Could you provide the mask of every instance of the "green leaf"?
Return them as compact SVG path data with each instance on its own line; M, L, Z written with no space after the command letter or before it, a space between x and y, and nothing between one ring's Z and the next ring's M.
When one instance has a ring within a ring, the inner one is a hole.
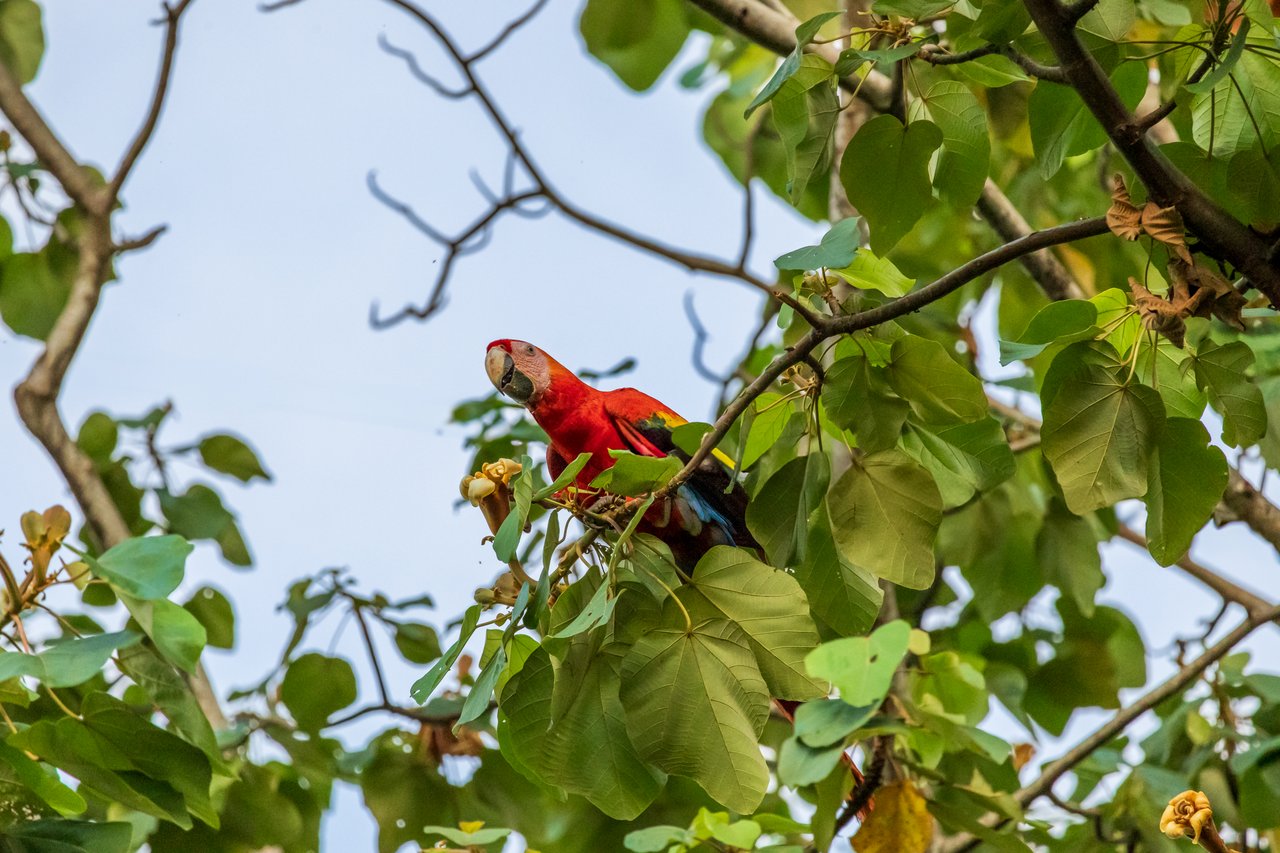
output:
M864 64L869 62L875 66L896 64L902 60L913 56L919 52L922 43L913 41L893 47L878 49L865 49L849 48L842 50L838 56L835 68L837 76L845 77L856 71Z
M1237 341L1221 346L1206 338L1200 345L1194 357L1193 365L1198 386L1207 391L1212 404L1223 416L1222 440L1228 445L1246 447L1256 443L1265 435L1267 427L1266 411L1260 389L1248 378L1247 372L1254 364L1254 354L1247 344Z
M827 21L839 16L840 12L824 12L802 23L795 30L796 46L784 59L762 89L746 108L744 117L749 118L756 109L773 99L783 86L800 68L804 49L817 35L821 28Z
M88 808L84 798L64 784L55 773L45 766L28 757L25 753L0 740L0 761L9 765L17 779L24 787L34 792L38 797L64 817L83 813Z
M689 22L683 5L679 0L639 0L623 3L612 0L588 0L581 15L579 29L588 51L612 70L625 85L639 92L651 87L680 52L690 32Z
M1096 324L1098 317L1097 307L1087 300L1073 299L1053 302L1039 310L1032 318L1023 332L1013 341L1000 340L1000 360L1002 365L1007 365L1015 361L1031 359L1053 344L1063 345L1096 337L1100 332Z
M991 151L986 112L968 87L958 82L947 80L934 83L916 104L920 104L942 133L942 151L933 175L933 184L942 199L957 208L967 208L977 201L988 175ZM989 3L983 9L995 6L1019 6L1014 3L1005 4Z
M434 628L424 624L408 622L409 623L396 623L394 629L394 642L401 655L410 663L425 664L437 660L442 655L438 636Z
M946 713L960 717L970 725L975 725L987 716L989 706L987 689L982 675L969 663L963 660L952 650L921 657L919 671L915 673L912 682L912 696L917 703L938 702Z
M0 61L14 76L19 84L26 85L36 77L45 48L45 44L40 6L33 0L3 0L0 4Z
M1144 347L1139 356L1137 374L1145 379L1161 394L1168 418L1179 417L1200 420L1207 404L1207 395L1197 385L1195 375L1188 360L1193 356L1185 349L1180 349L1161 338L1157 347Z
M1119 611L1108 607L1097 607L1092 617L1084 617L1066 602L1060 601L1058 608L1063 617L1064 637L1055 647L1056 656L1032 673L1029 681L1024 706L1033 718L1053 734L1060 736L1073 708L1093 706L1112 709L1120 707L1119 689L1141 687L1146 681L1145 651L1140 635L1131 621Z
M1194 83L1184 83L1183 89L1196 94L1202 94L1210 92L1232 72L1243 54L1251 23L1247 17L1242 17L1240 24L1233 37L1229 48L1209 73Z
M33 655L16 652L0 652L0 681L21 675L33 676L49 687L70 687L83 683L101 671L113 652L140 642L143 635L128 630L113 633L92 635L81 638L66 640L47 646L41 653Z
M832 422L843 429L850 429L856 434L859 447L868 452L883 450L896 445L909 410L909 404L892 393L888 388L887 371L881 367L874 366L864 354L858 354L839 359L828 371L822 386L821 401Z
M268 481L272 480L270 474L264 469L255 452L240 438L227 434L216 434L203 437L197 446L203 463L211 469L234 477L243 482L249 482L256 477Z
M1107 140L1105 132L1072 87L1039 80L1027 104L1031 136L1040 172L1046 178L1052 177L1060 168L1065 157L1081 154L1102 146ZM1132 110L1141 99L1147 84L1147 68L1143 63L1129 62L1121 64L1111 76L1111 81L1125 106Z
M411 686L411 697L420 703L425 702L451 669L474 632L481 613L481 607L477 604L470 607L465 611L460 628L459 637L425 675L420 678Z
M746 522L748 529L760 544L773 565L782 568L805 558L809 518L820 503L830 481L830 461L826 454L815 450L806 455L793 459L771 475L747 505Z
M772 695L784 699L804 700L825 694L825 688L809 679L803 666L804 654L818 644L818 635L809 614L809 607L803 590L791 575L760 562L744 550L725 546L714 546L698 562L691 581L676 593L694 619L726 620L735 624L750 645L760 673Z
M166 600L145 601L121 594L121 599L135 620L165 658L188 673L194 673L201 653L207 641L205 629L192 613L173 602Z
M804 703L795 710L795 734L803 742L812 747L825 747L843 742L846 737L861 727L876 714L879 708L878 703L855 707L842 699L824 699Z
M42 341L46 339L66 304L75 270L75 258L71 257L68 265L63 254L47 251L15 253L6 259L0 269L0 316L13 332ZM0 6L0 19L5 8L16 0L5 0ZM0 60L3 60L4 40L0 40Z
M857 255L860 238L857 217L849 217L833 225L824 235L818 245L797 249L779 256L774 262L776 267L781 270L813 270L823 268L835 269L849 266Z
M641 760L630 740L623 706L619 697L621 658L618 654L595 648L596 644L583 638L572 647L557 671L553 704L556 710L544 743L541 766L545 779L568 792L583 796L599 809L617 820L632 820L647 808L663 789L664 776Z
M498 680L507 663L506 647L500 643L496 651L484 666L468 694L454 726L454 730L488 714L490 701L494 694Z
M859 251L850 264L842 268L828 270L833 274L839 277L855 288L866 290L876 290L888 297L899 297L905 295L914 287L916 280L905 276L891 261L877 257L868 251Z
M1094 613L1096 594L1105 584L1096 534L1088 521L1072 514L1055 497L1036 539L1036 553L1046 578L1072 600L1078 610L1087 617Z
M795 787L812 785L826 778L840 761L844 751L843 744L820 748L807 745L795 735L783 741L778 755L777 774L781 783Z
M533 501L538 502L554 495L575 481L578 473L583 469L593 456L589 451L580 454L564 468L551 484L534 492Z
M115 545L99 557L83 556L94 574L108 581L120 591L143 600L164 599L177 588L183 577L185 560L194 548L180 536L167 535L151 537L135 537Z
M919 20L936 14L956 4L954 0L876 0L872 7L875 12L884 15L897 15L914 20Z
M924 589L932 583L935 571L934 544L942 512L942 499L932 478L918 463L899 451L887 450L868 455L851 466L832 487L827 502L836 545L847 559L892 582L915 589Z
M204 586L197 590L184 606L204 628L208 645L215 648L230 649L234 647L235 631L235 618L231 603L220 591L208 586Z
M1187 552L1195 535L1210 519L1228 484L1228 465L1222 450L1211 445L1208 432L1200 421L1183 418L1169 418L1166 423L1149 470L1149 485L1144 501L1147 507L1146 533L1151 554L1162 566L1172 565Z
M630 832L625 836L624 843L627 850L636 853L662 853L672 846L679 844L692 844L696 843L692 834L685 828L663 825L658 825Z
M811 520L806 558L794 567L794 576L804 590L813 614L827 626L841 636L861 635L871 627L880 610L884 592L872 574L847 560L837 549L831 531L827 513L817 513Z
M117 660L122 671L147 693L169 721L172 729L187 742L202 750L221 774L231 775L221 764L221 755L211 726L185 678L172 666L160 657L157 651L149 645L138 644L117 650Z
M750 467L779 440L793 412L791 404L783 399L780 394L769 392L758 397L748 415L744 415L742 428L746 435L740 440L741 456L737 466L738 470L744 470Z
M936 124L926 121L915 121L904 127L898 119L888 114L870 120L859 129L847 146L840 165L840 179L850 201L867 219L871 233L870 246L875 255L883 256L905 236L924 213L933 194L927 169L933 152L942 144L943 134Z
M118 443L118 426L110 416L97 410L89 414L82 423L78 431L76 442L79 447L96 462L103 464L109 463Z
M505 838L511 833L511 829L501 828L481 828L472 832L447 827L435 826L424 826L423 831L426 835L431 836L439 835L455 844L466 846L482 846L494 843Z
M912 407L925 423L965 423L987 418L988 403L981 381L951 358L941 344L929 339L913 335L907 335L893 342L888 378L890 384L897 393L911 403Z
M638 455L624 450L610 450L610 456L615 460L613 465L602 472L589 484L594 488L600 488L617 495L636 496L647 494L659 489L679 471L682 466L680 459L672 456L654 457Z
M353 704L357 697L357 686L353 669L346 660L315 653L308 653L296 659L289 664L280 688L280 698L301 728L314 732L324 726L332 714Z
M548 639L571 637L590 630L603 622L607 622L616 604L617 598L609 596L609 584L601 582L585 605L573 618L547 635Z
M852 706L878 705L888 693L895 671L907 653L911 628L904 620L896 620L878 627L869 637L847 637L824 643L811 651L805 658L805 664L813 677L831 682L840 692L840 699Z
M1043 451L1062 488L1068 506L1073 513L1081 514L1146 494L1150 456L1164 424L1165 412L1159 394L1145 385L1120 378L1115 370L1079 360L1069 364L1051 401L1047 405L1041 434ZM1068 363L1074 357L1068 349L1055 359L1055 365L1066 356Z
M129 853L133 848L133 827L130 823L118 821L101 822L42 819L8 826L2 834L9 839L6 848L25 853Z
M1001 424L990 416L973 422L939 427L925 427L910 422L902 443L903 450L931 473L937 486L945 507L957 507L969 501L976 492L990 490L1014 474L1016 463Z
M32 752L80 780L88 789L124 805L172 821L187 829L192 825L188 813L217 828L219 815L210 802L211 769L209 760L200 750L149 722L119 700L100 691L88 694L81 706L82 719L60 718L56 723L45 719L8 738L9 745Z
M1101 0L1082 18L1077 26L1081 30L1098 36L1111 42L1121 42L1132 28L1136 20L1136 8L1132 0Z
M687 627L682 612L670 599L664 608L662 622L633 645L622 664L621 696L631 740L642 757L667 772L692 778L719 803L740 814L751 814L761 802L771 778L757 742L768 716L769 696L745 633L729 620L711 620Z
M1017 2L1000 2L993 0L993 2L984 2L975 21L975 30L977 34L990 43L999 45L1009 43L1022 34L1031 23L1031 17L1024 5ZM963 62L962 67L970 64Z
M793 205L800 202L811 180L816 176L826 181L831 163L834 127L840 111L840 104L835 90L833 68L824 58L806 53L801 59L799 69L785 82L772 101L772 117L787 154L789 196Z
M238 530L235 517L223 504L220 495L212 489L200 483L194 483L184 494L176 496L163 489L157 490L157 496L171 532L179 535L188 540L212 540L219 543L225 559L235 565L250 565L251 561Z

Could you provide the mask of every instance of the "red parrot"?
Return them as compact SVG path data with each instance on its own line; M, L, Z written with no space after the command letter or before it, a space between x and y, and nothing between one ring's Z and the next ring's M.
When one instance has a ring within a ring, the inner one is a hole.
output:
M688 422L663 403L631 387L603 392L588 385L568 369L534 345L520 340L500 339L488 344L485 362L486 373L498 391L524 406L548 436L547 464L553 478L582 453L591 452L591 458L576 476L577 485L585 489L601 472L615 463L610 450L623 450L650 457L675 456L687 461L688 456L673 443L672 428ZM747 495L732 473L732 461L716 450L664 505L650 508L640 529L656 536L670 547L680 569L690 576L699 557L716 544L744 546L764 556L745 524ZM798 702L774 699L784 715L792 721ZM857 783L864 778L847 754L845 759Z
M532 344L503 338L488 345L485 370L497 390L524 406L549 437L547 464L553 478L584 451L593 455L576 477L577 486L584 488L615 461L608 451L625 450L642 456L689 458L672 441L672 428L688 422L659 401L631 387L604 392L587 385L572 372ZM717 452L717 458L708 458L664 505L649 509L641 529L660 538L670 547L680 569L690 575L699 558L716 544L738 545L760 552L745 523L746 494L731 474L732 461Z

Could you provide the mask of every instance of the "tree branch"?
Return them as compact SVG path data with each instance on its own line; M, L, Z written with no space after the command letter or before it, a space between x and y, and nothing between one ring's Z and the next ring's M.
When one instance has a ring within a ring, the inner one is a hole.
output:
M774 9L755 0L687 0L754 42L782 55L789 54L796 47L795 28L800 22L792 15ZM994 182L987 179L977 206L979 213L1006 242L1032 233L1026 221ZM1022 261L1029 273L1051 298L1062 298L1061 294L1080 295L1082 291L1062 264L1047 251ZM848 75L839 81L840 86L863 100L878 112L889 112L893 99L893 82L885 74L872 70L863 77ZM805 49L822 57L834 65L839 54L834 46L814 44Z
M165 37L160 66L149 109L142 125L127 149L107 187L106 202L108 207L113 206L117 200L121 189L143 151L153 136L158 124L168 90L177 48L181 17L191 5L192 0L181 0L175 5L163 4L165 16Z
M1057 0L1025 0L1025 4L1041 34L1059 60L1068 81L1148 189L1152 198L1164 206L1175 206L1189 229L1198 236L1209 254L1227 260L1275 304L1280 306L1280 268L1271 262L1267 242L1220 207L1173 165L1149 140L1142 125L1127 109L1105 73L1091 54L1084 49L1075 32L1075 23L1093 4L1082 0L1066 8Z
M1229 482L1220 506L1225 507L1234 518L1243 522L1280 552L1280 508L1269 500L1234 468L1231 468Z
M1107 722L1059 758L1045 766L1038 778L1014 794L1015 799L1024 806L1048 791L1056 781L1112 738L1126 729L1129 724L1161 702L1179 692L1197 678L1211 665L1226 655L1240 642L1257 628L1280 617L1280 606L1273 605L1268 609L1251 614L1229 633L1198 657L1183 667L1174 675L1133 702L1128 703Z
M783 354L777 358L727 406L708 433L704 435L699 449L671 480L654 494L659 500L669 495L692 475L728 432L736 419L744 413L747 407L790 367L805 360L818 345L828 338L866 329L919 310L951 293L984 274L1036 250L1105 233L1109 230L1104 217L1095 217L1031 233L977 257L922 288L873 308L849 315L818 318L812 329Z
M156 229L138 240L117 245L111 238L110 219L116 196L156 127L176 47L177 23L192 0L184 0L175 7L164 6L168 25L161 72L145 123L121 162L120 168L107 187L96 187L87 169L76 161L28 99L8 69L0 63L0 110L27 142L48 171L57 179L68 196L88 214L77 240L78 262L66 303L45 340L45 345L29 372L13 391L17 412L29 432L44 447L66 481L100 547L108 548L131 537L131 532L90 457L81 450L69 433L58 409L61 387L95 313L112 258L116 252L149 244L160 232ZM203 712L215 728L226 728L227 722L201 665L188 682Z

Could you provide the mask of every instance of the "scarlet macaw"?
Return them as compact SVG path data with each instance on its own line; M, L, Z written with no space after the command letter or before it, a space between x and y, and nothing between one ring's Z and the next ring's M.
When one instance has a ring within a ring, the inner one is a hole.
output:
M578 487L586 488L601 472L615 463L609 450L626 450L639 455L658 457L670 455L688 458L672 441L672 428L688 422L663 403L631 387L603 392L588 385L552 357L528 342L501 338L488 344L485 362L487 377L500 392L524 406L550 438L547 453L548 468L553 478L582 453L591 452L591 458L575 477ZM732 474L732 461L716 450L676 492L665 507L651 507L640 529L656 536L669 546L680 569L691 576L698 559L715 544L737 545L762 553L745 524L747 496ZM792 721L798 701L774 699L783 714ZM843 757L857 785L864 777L847 753ZM859 811L860 820L871 806Z
M687 422L661 402L631 387L606 392L593 388L540 349L524 341L502 339L489 343L485 364L490 380L499 391L524 406L548 435L547 464L553 478L584 451L593 455L576 477L577 486L584 488L615 461L608 451L625 450L642 456L688 458L672 441L672 429ZM746 493L731 475L731 460L722 454L707 459L664 505L648 511L641 530L656 535L670 547L679 567L688 574L702 555L716 544L738 545L760 551L745 524Z

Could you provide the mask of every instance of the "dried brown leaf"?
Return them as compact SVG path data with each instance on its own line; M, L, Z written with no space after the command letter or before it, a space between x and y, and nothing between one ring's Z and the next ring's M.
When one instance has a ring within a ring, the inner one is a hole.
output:
M927 809L927 802L909 779L884 785L876 794L876 807L862 824L852 840L853 847L859 853L926 853L934 834L934 821Z
M1172 249L1175 255L1189 265L1194 263L1185 242L1185 227L1180 214L1175 207L1160 207L1154 202L1148 201L1141 211L1141 228L1154 239Z
M1224 278L1214 271L1198 263L1189 266L1173 260L1169 266L1175 280L1181 278L1198 293L1205 293L1206 297L1194 311L1195 315L1203 317L1215 316L1223 322L1241 331L1245 328L1242 316L1247 300ZM1178 270L1174 271L1176 265Z
M1141 221L1141 211L1133 204L1122 175L1117 173L1112 176L1113 185L1112 202L1106 213L1106 221L1111 231L1121 238L1132 241L1137 239L1142 232Z

